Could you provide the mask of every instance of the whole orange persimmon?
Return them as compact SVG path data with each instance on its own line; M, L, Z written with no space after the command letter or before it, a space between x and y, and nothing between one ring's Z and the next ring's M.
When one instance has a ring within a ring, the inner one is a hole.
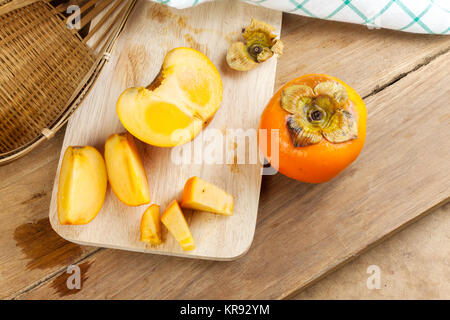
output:
M322 74L307 74L288 82L271 98L262 115L259 128L267 130L267 143L262 144L260 138L260 147L267 160L281 173L291 178L308 183L319 183L328 181L333 178L356 159L365 143L367 113L365 105L362 99L355 90L337 78ZM275 150L270 150L273 144L270 140L272 129L278 129L279 149L277 166L273 162Z

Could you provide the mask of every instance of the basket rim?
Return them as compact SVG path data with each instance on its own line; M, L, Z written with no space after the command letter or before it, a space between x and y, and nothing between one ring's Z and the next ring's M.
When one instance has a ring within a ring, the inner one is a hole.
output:
M135 5L138 0L131 0L125 13L121 20L117 29L109 38L97 56L93 65L83 80L79 85L70 99L68 100L64 110L59 117L55 119L53 123L47 128L43 129L39 136L27 143L13 150L4 153L0 153L0 165L6 164L18 159L33 150L43 142L51 139L68 121L73 114L82 103L89 92L95 84L104 66L109 59L111 53L118 38L122 32ZM39 0L54 8L50 3L45 0ZM35 1L27 5L32 5Z

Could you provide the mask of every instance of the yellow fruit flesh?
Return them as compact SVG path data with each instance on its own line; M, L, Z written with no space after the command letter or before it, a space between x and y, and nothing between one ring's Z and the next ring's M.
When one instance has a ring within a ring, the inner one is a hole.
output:
M184 74L179 74L177 78L181 89L188 94L188 99L199 106L207 106L208 102L210 102L211 98L211 87L207 78L198 78L194 75Z
M86 224L96 217L103 204L106 192L107 182L106 170L104 161L100 153L93 147L85 146L87 147L67 147L62 161L58 187L57 206L58 217L61 224Z
M187 129L191 125L193 121L191 117L190 117L175 106L175 105L163 102L155 102L147 105L146 116L146 121L150 130L153 132L158 133L164 136L170 136L175 130L180 129Z
M195 243L185 218L176 200L173 200L169 205L161 217L161 221L175 238L182 248L186 251L195 249Z
M183 193L181 205L183 208L187 208L221 214L231 216L233 213L233 209L234 203L233 196L216 186L197 177L191 177L186 183Z
M213 116L217 110L222 100L223 89L219 73L210 60L203 54L193 49L187 48L176 48L167 54L160 73L154 83L147 88L130 88L124 91L119 98L117 105L117 113L124 127L137 138L149 144L162 147L170 147L185 143L193 139Z
M141 234L140 241L145 242L152 244L157 245L162 243L161 233L160 214L160 207L157 205L151 205L144 213L141 220L140 230Z
M136 206L148 203L150 202L150 195L147 178L144 167L135 144L132 136L126 132L122 134L114 134L109 137L105 144L105 159L108 176L112 189L118 198L124 203L131 206Z

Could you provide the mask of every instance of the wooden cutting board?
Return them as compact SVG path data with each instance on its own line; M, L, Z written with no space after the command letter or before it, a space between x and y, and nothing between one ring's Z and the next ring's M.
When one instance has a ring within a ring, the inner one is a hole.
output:
M223 80L224 92L223 103L208 128L218 130L225 134L228 129L244 129L257 128L260 113L273 92L277 59L272 59L251 72L241 73L229 69L225 61L225 55L230 42L239 35L242 28L250 23L250 17L266 21L280 31L282 14L255 6L249 6L238 1L220 1L203 5L187 10L180 11L147 1L138 1L108 63L103 70L96 84L68 124L60 158L60 163L67 145L92 145L103 153L104 142L110 134L124 131L116 113L116 103L120 94L128 87L149 85L159 71L164 57L170 49L182 46L194 48L206 54L217 67ZM261 181L261 164L243 165L225 164L188 164L178 165L172 161L171 154L180 150L154 147L138 143L149 180L152 202L160 205L163 210L172 199L179 197L187 179L196 175L221 187L235 196L235 209L232 218L208 213L184 211L196 243L196 249L185 253L165 228L163 234L164 243L159 246L150 246L139 241L139 226L141 217L147 206L129 207L119 201L109 187L103 209L92 222L83 226L64 226L59 223L56 210L57 187L60 168L58 168L54 185L50 209L50 221L53 228L63 238L79 244L153 253L219 260L235 259L246 253L252 242L255 228ZM224 143L225 152L238 150L235 143Z

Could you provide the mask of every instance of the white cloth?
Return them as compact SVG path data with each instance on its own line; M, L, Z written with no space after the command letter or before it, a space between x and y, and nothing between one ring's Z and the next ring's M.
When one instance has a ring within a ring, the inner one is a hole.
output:
M317 18L361 24L368 26L370 28L385 28L409 32L419 33L440 34L449 34L450 16L450 0L241 0L249 3L287 12ZM181 9L191 7L198 4L215 0L151 0Z

